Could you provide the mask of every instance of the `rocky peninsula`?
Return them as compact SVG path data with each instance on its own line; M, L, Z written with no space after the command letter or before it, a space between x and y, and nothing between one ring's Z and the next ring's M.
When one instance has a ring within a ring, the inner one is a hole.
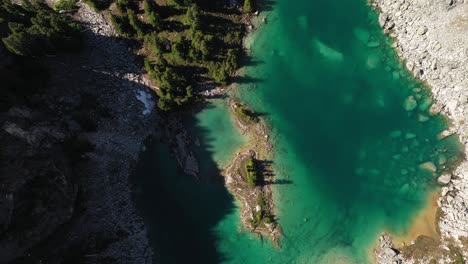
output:
M274 171L272 163L272 154L273 146L269 141L269 130L265 121L252 111L235 99L230 99L228 102L234 117L236 125L241 132L249 138L247 145L240 148L235 157L225 171L225 183L230 192L234 195L241 205L241 219L244 226L250 231L262 236L268 237L278 248L281 235L281 229L275 218L275 210L272 191L270 185L274 184Z
M451 125L449 131L444 131L442 136L457 134L465 147L466 152L468 148L468 3L464 0L431 1L425 0L410 1L406 0L374 0L371 4L379 14L379 23L385 33L394 39L393 45L401 59L405 62L408 70L413 73L415 77L424 81L431 88L435 102L431 108L431 112L436 113L440 112L451 120ZM436 220L440 234L440 238L420 237L414 241L414 245L393 245L390 238L386 235L381 237L376 256L377 263L462 263L467 256L468 218L466 211L468 198L468 163L465 159L451 174L441 176L437 181L443 185L438 202L440 212ZM417 250L419 244L423 250Z

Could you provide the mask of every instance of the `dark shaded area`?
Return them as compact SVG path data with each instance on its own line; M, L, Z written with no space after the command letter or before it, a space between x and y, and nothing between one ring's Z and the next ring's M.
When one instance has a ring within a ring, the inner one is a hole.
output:
M11 134L1 127L0 134L0 169L0 192L2 196L11 198L0 200L0 249L1 263L68 263L116 263L117 259L100 255L114 243L120 242L133 235L130 229L113 216L126 212L128 201L118 195L128 178L121 171L119 162L128 156L126 146L113 140L95 149L92 136L109 128L116 128L108 132L123 137L141 133L141 129L146 126L141 116L141 105L129 103L128 99L137 89L146 90L146 86L120 78L118 74L132 72L126 65L129 61L126 56L112 57L112 64L108 61L111 56L105 52L111 52L115 55L126 51L125 45L115 44L120 40L88 34L88 43L99 43L99 47L88 45L78 54L57 53L55 57L35 60L7 55L0 46L0 75L5 76L6 85L2 86L2 94L10 95L3 101L0 116L1 125L10 124L18 127L27 133L24 137ZM138 245L132 245L119 252L120 256L131 256ZM103 63L111 65L112 75L101 72ZM123 125L123 119L132 119L132 125ZM116 171L102 170L103 166L114 167ZM129 217L127 225L135 220ZM137 258L144 258L143 253ZM91 151L94 158L90 160ZM138 72L136 67L133 72Z
M242 60L244 66L252 66L252 67L261 65L265 63L264 61L261 61L257 59L255 59L250 56L245 56L243 60L243 62Z
M277 185L287 185L295 183L291 180L283 179L277 179L279 180L275 180L268 184Z
M271 0L256 0L255 9L261 11L272 11L276 2Z
M150 239L159 258L162 263L220 263L226 260L226 256L222 255L217 249L218 238L214 232L216 225L228 214L234 209L233 198L227 191L222 182L222 178L216 164L211 157L208 134L198 128L203 154L198 156L202 169L201 175L202 179L198 181L183 173L170 155L166 145L162 142L153 141L147 145L149 149L142 156L134 178L136 189L137 204L142 212L150 230Z
M264 80L260 78L253 77L247 76L234 76L236 77L232 77L232 79L233 83L244 84L255 83L259 83L264 82Z
M257 167L258 173L264 177L261 178L270 177L274 177L275 175L273 168L273 161L267 160L256 160Z

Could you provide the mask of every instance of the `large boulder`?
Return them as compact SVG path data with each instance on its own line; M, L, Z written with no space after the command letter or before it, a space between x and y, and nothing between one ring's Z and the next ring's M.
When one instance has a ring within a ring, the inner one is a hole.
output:
M385 27L386 23L388 20L388 15L384 13L381 13L378 18L378 21L381 27L383 28Z
M451 180L451 175L449 174L444 174L440 176L437 180L438 183L442 185L447 185Z

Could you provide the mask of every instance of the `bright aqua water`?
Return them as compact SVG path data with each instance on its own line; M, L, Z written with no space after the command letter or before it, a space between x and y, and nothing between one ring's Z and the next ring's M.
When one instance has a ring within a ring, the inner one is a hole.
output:
M276 153L274 162L278 178L291 180L292 184L274 186L279 222L283 228L282 248L278 249L246 232L240 224L238 211L231 197L221 185L212 183L200 183L178 173L176 166L167 160L167 153L149 153L141 173L144 181L142 192L146 215L152 229L152 239L166 263L330 263L364 263L368 261L368 252L380 232L386 230L401 234L408 229L411 218L423 207L429 192L435 189L435 175L419 166L429 161L436 165L438 174L454 161L450 158L458 154L459 146L455 137L441 141L436 137L445 127L442 117L429 115L427 110L430 104L429 92L416 90L422 86L408 77L402 69L376 23L376 17L364 1L336 1L277 0L268 18L268 24L251 40L254 65L248 68L246 74L260 81L240 87L237 95L259 111L267 113L266 117L272 127ZM219 175L220 165L235 152L234 145L242 143L226 108L221 104L197 115L192 123L200 138L202 163L212 177ZM410 95L417 101L417 106L407 102L403 108Z
M195 150L199 155L203 155L203 152L207 151L212 153L212 159L221 167L227 166L232 159L235 152L239 146L246 144L247 139L235 131L232 117L229 113L229 108L225 101L221 99L217 99L209 102L200 112L196 113L194 122L196 126L192 126L192 131L196 136L201 134L202 140L199 139L195 146Z

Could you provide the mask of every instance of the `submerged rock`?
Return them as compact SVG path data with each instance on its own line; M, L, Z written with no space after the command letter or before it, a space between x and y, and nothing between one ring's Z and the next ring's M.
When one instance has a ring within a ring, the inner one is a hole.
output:
M414 96L411 96L407 97L403 105L403 106L406 111L410 111L414 110L417 106L418 104Z
M367 44L368 47L371 48L375 48L380 46L380 43L377 41L369 41Z
M391 137L396 138L401 136L402 134L403 133L399 130L395 130L397 131L392 131L390 134Z
M429 117L421 114L419 114L418 117L418 121L421 122L425 122L429 120Z
M424 111L428 110L430 108L433 101L430 97L428 97L423 100L419 106L419 110Z
M441 132L438 137L439 137L440 140L444 139L449 136L453 134L453 133L448 130L445 130Z
M445 155L441 154L440 156L439 154L438 161L439 165L444 165L447 161L447 159Z
M437 170L437 168L433 162L426 162L421 164L418 166L422 169L427 170L431 172L436 172Z
M412 133L406 133L405 138L406 139L413 139L417 137L417 135Z

